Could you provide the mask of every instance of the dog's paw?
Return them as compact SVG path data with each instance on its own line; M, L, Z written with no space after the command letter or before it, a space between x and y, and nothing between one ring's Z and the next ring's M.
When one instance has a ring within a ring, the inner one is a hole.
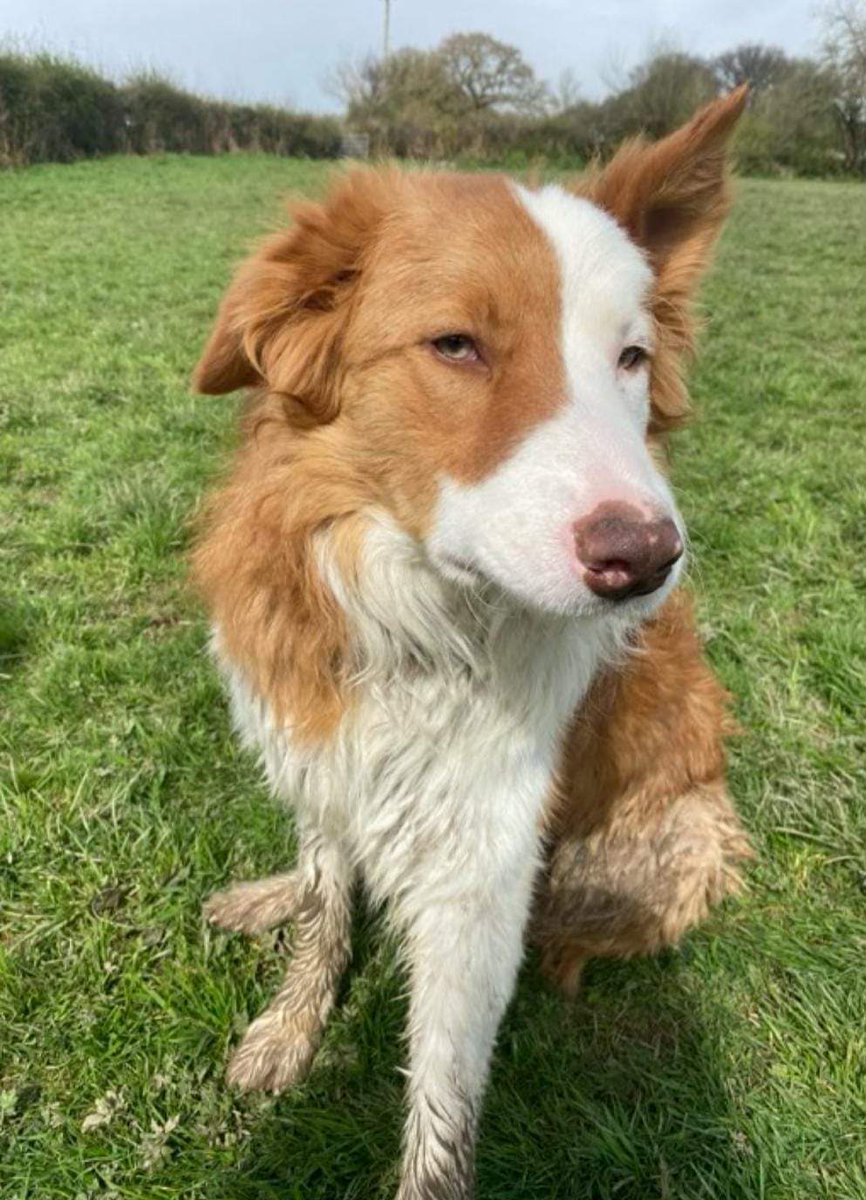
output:
M320 1026L313 1029L302 1027L309 1022L297 1022L282 1011L267 1011L251 1024L230 1061L226 1076L228 1084L243 1092L261 1090L277 1094L302 1081L307 1076L320 1041Z
M295 874L287 874L251 881L240 882L212 894L203 904L202 915L207 922L227 930L253 935L265 932L292 919L298 905L298 889Z
M395 1200L461 1200L471 1200L474 1195L473 1177L471 1170L457 1174L447 1169L436 1168L420 1171L414 1165L404 1171Z

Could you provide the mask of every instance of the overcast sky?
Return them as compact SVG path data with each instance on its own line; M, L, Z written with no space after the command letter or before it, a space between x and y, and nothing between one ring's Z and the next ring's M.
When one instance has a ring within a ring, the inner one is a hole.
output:
M261 100L318 110L336 107L324 85L329 69L342 60L358 58L381 47L382 0L0 0L0 38L20 38L27 45L70 50L114 75L146 66L167 70L176 81L197 90L229 98ZM814 51L820 34L815 16L816 0L590 0L392 0L392 46L431 46L455 30L483 30L520 47L539 75L555 83L563 69L572 68L587 98L596 98L658 40L672 41L682 49L707 56L748 40L775 44L796 55Z

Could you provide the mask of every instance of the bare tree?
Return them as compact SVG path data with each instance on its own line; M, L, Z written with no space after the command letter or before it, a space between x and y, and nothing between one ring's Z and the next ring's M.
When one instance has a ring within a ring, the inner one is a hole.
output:
M375 153L412 154L426 156L440 152L461 110L461 99L436 53L407 47L392 52L386 60L372 55L359 62L341 64L332 74L328 82L330 91L343 101L349 125L370 134Z
M834 109L843 143L843 150L846 170L866 172L866 2L862 0L834 0L824 11L825 38L824 59L826 65L832 72L836 82Z
M738 154L743 165L761 170L784 168L802 174L823 174L839 165L834 159L838 136L833 117L834 77L823 66L809 59L792 59L779 80L756 95L744 122L738 142Z
M491 110L510 110L520 112L534 112L544 109L547 93L545 85L536 79L535 73L518 49L481 32L453 34L442 42L437 51L449 78L464 100L467 111L476 114Z
M704 60L661 44L647 59L630 73L628 87L602 104L615 137L641 129L654 137L661 137L685 121L692 111L715 95L717 87L713 72Z
M728 90L747 82L753 94L757 95L781 79L790 65L790 61L783 50L777 47L754 44L744 44L717 56L711 65L721 87Z
M576 72L571 68L566 68L560 73L556 85L550 90L550 107L554 113L563 113L574 109L582 102L581 87Z
M324 91L340 102L346 110L361 96L364 95L369 85L366 77L368 65L376 60L371 57L357 60L346 60L328 68L321 78Z
M598 103L581 99L576 77L568 70L552 88L539 80L518 49L483 33L454 33L434 50L406 49L338 67L329 80L329 88L343 103L349 127L370 134L373 152L439 158L464 155L513 161L548 157L587 158L604 155L625 136L642 132L658 138L681 124L697 107L724 88L749 80L755 95L738 137L742 163L752 169L818 174L844 169L866 173L866 0L828 0L826 48L822 62L789 58L777 48L745 43L710 61L685 53L670 43L658 43L641 64L609 81L610 94Z

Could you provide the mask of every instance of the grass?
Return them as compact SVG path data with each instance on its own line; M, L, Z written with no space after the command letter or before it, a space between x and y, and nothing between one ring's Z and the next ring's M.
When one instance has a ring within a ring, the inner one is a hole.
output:
M204 651L205 627L183 584L187 517L229 443L233 402L189 396L185 382L231 264L252 234L272 221L284 190L319 186L323 168L264 158L120 159L0 175L0 449L3 537L0 691L0 1194L11 1199L371 1200L392 1195L400 1134L403 985L394 951L372 916L359 919L353 968L309 1083L283 1099L235 1099L220 1080L228 1048L280 975L280 948L204 931L198 915L201 898L223 881L284 866L292 832L229 735L225 703ZM530 959L500 1036L479 1149L479 1200L795 1200L866 1197L866 753L866 588L866 192L858 184L747 182L705 294L709 326L693 389L703 420L677 440L674 471L697 551L696 582L710 656L735 697L744 732L733 747L731 784L759 852L748 895L717 913L678 953L647 961L594 964L574 1006L545 989Z

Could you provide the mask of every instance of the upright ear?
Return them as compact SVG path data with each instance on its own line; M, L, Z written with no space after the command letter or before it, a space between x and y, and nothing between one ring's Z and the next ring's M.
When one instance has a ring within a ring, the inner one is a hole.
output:
M612 214L645 250L658 274L681 274L684 283L694 285L707 260L728 209L727 157L729 138L745 106L749 89L744 85L700 109L688 123L657 143L649 144L638 138L623 145L591 185L592 199Z
M340 178L323 203L305 203L294 206L293 223L287 230L268 237L239 268L220 305L216 322L192 376L193 387L204 394L223 394L245 386L261 386L299 403L311 418L322 423L334 419L339 409L340 377L340 345L350 299L356 287L364 255L385 212L391 176L372 170L356 170Z
M692 299L730 205L727 144L746 103L749 88L744 85L705 106L685 125L654 145L639 139L624 144L604 169L589 180L588 197L612 214L647 254L656 276L652 304L658 334L657 347L652 366L650 435L662 433L685 420L689 406L682 374L682 355L691 349L693 338Z

